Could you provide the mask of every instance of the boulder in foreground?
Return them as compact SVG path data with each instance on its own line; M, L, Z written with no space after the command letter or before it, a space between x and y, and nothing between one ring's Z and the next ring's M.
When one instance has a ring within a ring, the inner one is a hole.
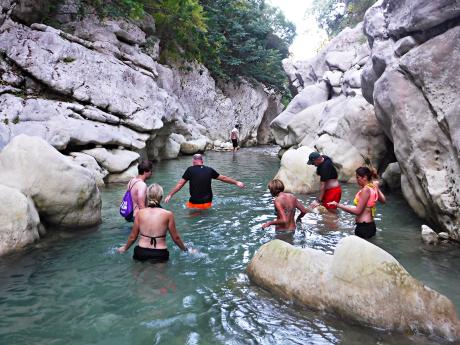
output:
M298 248L279 240L275 240L263 245L254 256L248 266L247 272L252 282L279 296L290 299L314 309L330 311L346 319L363 324L386 329L434 334L451 340L460 339L460 324L453 304L448 298L431 289L412 277L396 259L380 248L356 236L350 236L341 240L332 256L319 250Z

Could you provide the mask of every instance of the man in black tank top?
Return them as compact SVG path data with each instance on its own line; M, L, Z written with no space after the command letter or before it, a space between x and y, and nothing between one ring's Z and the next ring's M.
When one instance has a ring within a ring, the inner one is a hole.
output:
M192 162L193 165L186 169L182 177L176 185L170 192L165 199L165 203L168 203L172 196L180 190L189 181L189 186L190 198L186 205L189 208L206 209L212 207L212 200L213 196L211 184L212 184L212 179L216 179L226 183L233 184L240 188L244 188L244 184L241 182L220 174L210 167L203 165L203 158L201 154L194 154Z

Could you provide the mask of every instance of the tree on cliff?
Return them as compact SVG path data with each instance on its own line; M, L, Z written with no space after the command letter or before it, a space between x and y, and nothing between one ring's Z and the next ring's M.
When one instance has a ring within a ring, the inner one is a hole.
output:
M336 35L346 27L353 27L357 24L362 21L366 10L374 4L378 0L313 0L311 11L310 11L316 19L321 27L327 32L330 37Z
M281 61L289 55L288 49L295 35L295 25L287 20L279 9L266 4L265 0L82 0L82 6L93 7L102 17L127 17L138 20L148 13L154 17L161 50L160 61L165 62L173 60L195 60L205 65L215 77L225 81L236 80L241 77L260 82L273 89L288 95L287 80ZM54 0L54 4L63 0Z

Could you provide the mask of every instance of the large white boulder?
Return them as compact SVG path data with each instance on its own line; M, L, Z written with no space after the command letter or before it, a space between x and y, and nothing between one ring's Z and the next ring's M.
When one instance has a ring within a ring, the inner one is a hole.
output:
M307 248L297 248L283 241L275 240L265 244L257 251L248 266L247 271L252 282L281 297L293 300L310 308L332 312L352 322L392 330L415 333L434 334L452 340L460 338L460 325L453 303L446 297L424 285L412 277L397 260L388 253L369 242L356 236L350 236L339 241L333 256L321 251Z
M0 185L0 195L2 195L2 200L0 204L0 256L21 248L39 239L40 235L45 233L37 211L31 199L28 198L17 189Z
M110 173L100 166L95 159L95 158L90 155L84 153L78 152L70 152L70 156L74 162L87 169L91 171L95 178L97 185L100 186L104 185L104 178Z
M295 193L308 193L319 190L319 178L316 174L316 167L307 164L309 154L316 150L305 146L303 146L297 149L290 149L284 153L281 159L281 165L279 170L274 178L282 181L285 186L285 191Z
M47 224L65 227L79 227L97 225L101 220L101 200L94 176L92 172L74 163L67 157L61 154L42 139L37 137L31 137L24 135L18 135L0 152L0 181L5 185L19 190L33 201L42 221Z
M137 152L121 149L114 149L96 148L84 150L82 152L95 158L99 165L111 173L119 173L127 169L133 162L137 160L140 156Z

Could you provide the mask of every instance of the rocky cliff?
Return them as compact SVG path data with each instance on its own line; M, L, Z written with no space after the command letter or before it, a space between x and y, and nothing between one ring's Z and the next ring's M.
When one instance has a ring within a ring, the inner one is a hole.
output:
M401 186L406 199L419 216L426 219L439 230L447 230L452 238L460 240L460 104L458 100L460 77L460 9L459 0L422 1L410 0L384 0L377 3L367 11L364 23L364 31L368 38L371 48L371 57L364 69L362 76L363 94L369 102L374 104L376 115L387 136L394 143L394 152L401 169Z
M137 172L135 166L140 156L151 159L170 159L182 154L190 154L217 146L228 140L229 132L235 123L241 123L241 140L244 146L273 141L267 125L281 110L280 97L261 86L245 82L224 84L214 80L204 66L194 63L173 63L169 66L158 64L159 42L155 35L155 24L152 17L146 17L141 23L119 19L101 19L89 10L84 17L79 14L79 0L65 1L61 4L53 21L57 23L56 27L38 24L47 1L11 0L0 0L0 149L19 134L40 136L60 151L73 157L78 162L94 171L99 181L124 181Z
M333 157L339 169L341 181L350 181L354 170L360 165L370 163L381 171L391 163L384 179L392 188L400 185L406 199L419 216L425 219L438 231L448 231L452 239L460 240L460 104L458 100L460 80L460 5L458 0L425 1L421 0L380 0L366 12L364 23L353 29L347 28L336 37L312 60L285 64L285 68L298 94L283 112L271 124L277 143L284 148L310 147ZM296 186L291 186L294 191L317 188L306 178ZM302 169L305 175L314 174L313 170L306 167ZM283 169L278 176L289 175Z

